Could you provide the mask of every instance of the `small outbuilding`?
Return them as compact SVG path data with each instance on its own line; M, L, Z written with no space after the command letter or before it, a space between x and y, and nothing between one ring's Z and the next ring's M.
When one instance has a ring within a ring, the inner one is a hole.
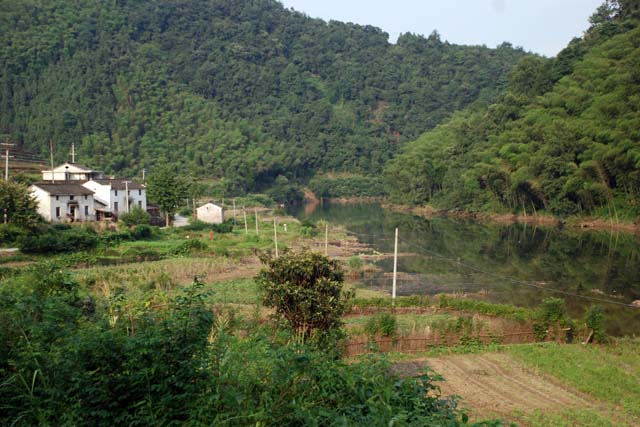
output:
M224 216L223 207L214 203L210 202L204 205L197 208L196 211L196 216L198 220L204 222L214 224L220 224L224 222Z

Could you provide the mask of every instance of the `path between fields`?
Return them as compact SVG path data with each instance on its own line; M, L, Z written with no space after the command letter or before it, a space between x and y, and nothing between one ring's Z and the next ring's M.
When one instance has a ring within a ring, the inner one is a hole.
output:
M418 376L426 365L444 377L445 381L439 384L443 396L456 395L462 397L461 406L480 416L484 413L492 413L509 418L515 413L530 413L537 410L544 412L552 412L575 408L591 408L595 406L586 397L551 381L522 366L508 355L494 353L478 355L459 355L419 359L408 362L400 362L394 365L395 370L402 376Z

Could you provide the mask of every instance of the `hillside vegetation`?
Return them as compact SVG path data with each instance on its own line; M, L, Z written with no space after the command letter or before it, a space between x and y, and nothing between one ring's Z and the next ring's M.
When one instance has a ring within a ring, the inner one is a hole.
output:
M399 201L417 204L429 203L442 208L533 214L542 211L556 215L593 214L608 217L636 218L640 213L640 31L638 27L639 7L637 1L606 2L591 18L591 26L582 39L576 39L553 60L525 57L510 74L508 88L492 106L467 108L411 143L387 167L386 176L390 191Z
M398 147L441 122L453 112L475 102L493 101L505 83L506 72L526 53L506 43L494 49L453 45L442 41L435 31L428 38L404 33L395 45L388 43L388 35L376 27L321 21L284 8L278 1L186 0L109 1L61 0L54 2L39 0L0 0L0 131L24 146L48 156L49 140L53 140L57 160L66 160L70 143L75 143L80 161L109 172L135 173L163 162L171 162L195 176L224 179L230 191L253 189L271 184L278 175L301 179L320 171L380 172L385 162L394 155Z

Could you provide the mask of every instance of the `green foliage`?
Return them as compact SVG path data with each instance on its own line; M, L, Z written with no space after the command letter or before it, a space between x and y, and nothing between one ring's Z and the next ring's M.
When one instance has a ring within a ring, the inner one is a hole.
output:
M398 328L396 316L388 313L380 313L368 319L364 327L366 333L371 337L380 336L392 338L396 337Z
M359 256L355 255L353 256L352 256L348 259L347 264L350 269L354 271L359 271L363 266L363 262L362 260Z
M247 2L184 0L90 2L29 0L21 2L2 0L0 27L0 131L42 155L48 155L46 140L54 139L59 162L73 141L83 161L107 172L132 175L166 162L183 166L185 172L217 180L227 195L267 188L280 175L305 179L320 169L376 174L401 144L436 125L454 111L476 101L486 102L495 97L510 67L526 54L505 44L496 49L477 46L461 46L406 33L394 45L380 28L313 19L270 0Z
M150 200L156 202L160 207L166 216L166 225L169 226L169 218L172 217L177 210L184 195L184 184L173 168L168 165L161 165L149 176L147 191Z
M569 318L566 312L565 301L559 298L550 297L544 299L542 304L537 308L536 320L533 326L535 335L538 340L543 340L548 336L548 332L555 327L556 333L560 332L557 329L561 327L574 327L573 323ZM567 336L571 341L573 334L571 330Z
M530 215L544 212L560 216L583 214L632 219L640 213L640 177L638 173L639 150L637 145L640 114L636 108L640 94L637 82L639 29L637 20L618 11L612 13L606 21L593 26L582 39L577 39L554 60L526 57L511 71L509 85L495 103L487 107L475 106L453 115L450 119L406 146L401 153L386 166L385 175L388 191L397 201L416 204L432 203L436 207L477 211L510 212Z
M6 224L0 224L0 241L3 244L14 244L19 241L30 233L30 231L21 226L11 223Z
M22 252L32 254L48 254L70 252L86 251L94 248L98 245L99 238L97 234L92 228L86 227L75 227L68 229L52 227L47 226L35 233L30 234L23 237L19 240L19 247Z
M607 341L607 335L604 327L604 323L605 317L603 307L596 305L589 308L585 314L585 322L588 328L593 331L593 337L595 341L601 343Z
M129 300L126 294L116 292L104 298L81 297L80 286L56 265L46 264L28 268L20 275L2 281L0 288L0 395L3 409L0 413L0 424L20 427L35 425L113 426L124 425L188 425L196 427L214 425L246 426L265 425L357 425L386 426L390 424L409 426L437 425L454 427L466 424L466 418L455 409L455 399L441 399L433 377L426 374L418 378L399 378L384 360L372 359L350 363L334 358L331 354L291 343L283 343L259 330L250 331L244 339L233 335L234 321L227 316L215 315L208 307L208 296L199 280L181 290L158 307L150 301Z
M175 255L180 255L185 256L191 254L195 252L200 252L204 251L208 249L208 245L200 240L195 239L191 240L187 240L180 244L180 245L173 249L172 253Z
M318 198L337 198L360 197L379 197L387 195L382 178L377 176L348 175L335 177L323 176L316 176L310 180L309 187Z
M197 220L191 222L186 226L181 228L184 230L187 231L206 231L210 230L219 233L231 233L233 230L233 219L229 219L221 224L212 224Z
M42 217L37 213L37 203L35 199L31 194L27 186L11 180L7 181L0 181L0 221L4 222L5 214L7 222L19 226L27 228L34 228L43 221Z
M150 216L147 212L137 206L132 208L129 212L127 212L120 214L118 220L120 221L128 227L139 225L148 225L150 222Z
M343 273L338 262L319 254L307 251L297 253L287 253L278 258L262 257L262 261L266 265L256 277L256 281L264 295L263 302L265 306L274 308L278 316L282 317L303 341L308 338L334 332L342 326L342 317L346 308L349 295L342 292L343 278Z

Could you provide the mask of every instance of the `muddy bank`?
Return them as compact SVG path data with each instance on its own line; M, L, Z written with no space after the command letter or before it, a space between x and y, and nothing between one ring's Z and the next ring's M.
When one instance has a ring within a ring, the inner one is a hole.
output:
M564 219L546 215L524 215L510 214L482 213L466 211L442 210L436 209L430 206L419 206L415 207L404 205L389 204L385 203L382 207L396 212L409 213L427 218L439 217L477 221L478 222L490 222L502 224L513 224L517 223L524 224L540 225L554 227L564 227L580 229L609 230L640 234L640 226L631 222L610 221L598 218L576 218L576 217Z

